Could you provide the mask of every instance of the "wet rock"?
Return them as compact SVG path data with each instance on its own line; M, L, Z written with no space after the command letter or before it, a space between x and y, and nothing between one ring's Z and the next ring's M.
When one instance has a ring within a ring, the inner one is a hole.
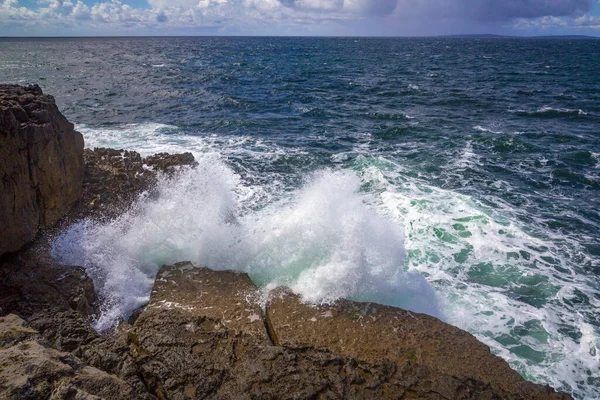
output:
M488 349L469 334L431 317L388 307L343 301L333 306L315 307L304 304L286 289L279 289L269 297L265 312L261 307L264 294L254 286L246 274L197 268L187 262L160 268L149 303L132 326L125 324L109 339L101 339L81 347L81 357L89 363L119 376L133 387L143 387L158 398L179 399L197 398L276 399L374 399L410 398L447 399L535 399L570 398L565 394L556 394L552 389L526 382L502 360L490 354Z
M165 173L171 173L181 166L192 166L197 165L194 156L190 153L175 154L163 153L157 153L157 154L149 156L143 159L144 164L155 171L159 171Z
M0 261L0 316L10 313L14 313L26 319L36 313L49 310L55 310L51 315L58 311L74 310L82 317L90 319L97 313L97 301L93 281L87 275L82 267L57 265L47 254L44 250L33 247L6 257Z
M83 138L59 111L52 96L44 95L39 86L0 85L0 211L0 227L0 255L6 252L16 251L35 237L40 229L51 226L68 212L72 205L81 195L84 168L83 161Z
M114 218L128 209L143 192L151 190L156 183L159 174L173 174L184 166L193 166L197 163L191 153L175 154L160 153L143 159L139 153L132 151L101 148L84 150L85 174L81 199L75 204L69 216L70 221L88 217L96 219Z

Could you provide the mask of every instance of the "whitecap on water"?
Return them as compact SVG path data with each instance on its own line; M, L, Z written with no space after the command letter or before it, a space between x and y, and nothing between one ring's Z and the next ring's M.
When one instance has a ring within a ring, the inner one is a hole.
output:
M576 242L543 229L544 221L527 226L521 225L515 217L519 212L496 198L497 208L491 208L469 196L431 186L418 179L407 177L380 158L362 161L368 172L361 175L377 195L372 204L405 227L408 270L422 273L437 291L443 312L449 322L474 334L527 378L569 391L576 390L592 396L599 394L585 380L598 379L598 365L600 354L600 332L586 321L585 313L593 312L598 292L588 277L577 274L565 251L569 248L572 255L581 254ZM589 298L590 305L579 304L577 314L566 305L573 298Z

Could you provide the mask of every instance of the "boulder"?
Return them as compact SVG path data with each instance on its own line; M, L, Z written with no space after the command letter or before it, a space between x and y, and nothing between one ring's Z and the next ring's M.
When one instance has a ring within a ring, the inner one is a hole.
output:
M115 376L111 375L92 367L87 366L71 354L48 347L48 344L39 333L18 316L11 314L0 318L0 399L121 399L125 398L140 399L146 399L151 398L143 390L140 395L134 388Z
M84 168L83 159L83 138L59 111L52 96L44 95L39 86L0 85L0 211L0 227L0 254L15 251L33 239L41 229L52 225L68 212L72 205L81 195Z

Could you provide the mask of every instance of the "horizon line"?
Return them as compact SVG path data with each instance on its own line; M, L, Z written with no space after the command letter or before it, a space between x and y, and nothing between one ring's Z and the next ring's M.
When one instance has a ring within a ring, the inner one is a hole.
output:
M388 39L432 38L480 38L499 39L503 38L526 39L559 38L570 39L600 39L600 36L570 34L554 35L513 35L491 34L474 34L457 34L435 35L400 35L396 36L390 35L360 35L356 36L348 35L262 35L258 34L242 35L134 35L60 35L38 36L0 36L0 39L66 39L71 38L75 39L80 38L161 38L194 38L192 37L203 38L215 37L222 38L360 38L367 39L371 38Z

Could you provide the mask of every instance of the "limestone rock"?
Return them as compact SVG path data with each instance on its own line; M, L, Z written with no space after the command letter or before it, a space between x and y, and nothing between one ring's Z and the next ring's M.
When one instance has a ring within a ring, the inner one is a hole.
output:
M315 307L304 304L286 289L280 289L271 295L263 311L263 293L253 285L246 274L197 268L189 263L180 263L172 266L163 266L157 275L150 302L132 326L124 322L117 333L82 346L78 351L88 363L117 375L134 387L145 387L150 394L162 399L314 399L389 399L412 398L439 399L569 399L568 395L555 393L552 389L526 382L502 360L490 354L488 349L469 334L433 318L388 307L348 302L326 307Z
M69 211L70 207L81 195L84 168L83 159L83 138L59 111L52 96L44 95L39 86L0 85L0 211L0 227L0 254L15 251L34 238L40 229L50 226Z
M30 328L26 322L15 314L10 314L0 318L0 348L6 348L37 336L38 332L34 329Z
M359 303L340 299L336 304L318 306L305 304L287 288L281 288L271 292L267 306L267 323L278 345L296 348L321 348L371 363L383 360L399 365L407 361L428 368L437 376L444 375L466 381L476 381L490 393L506 398L557 399L569 397L555 393L549 388L527 382L502 359L490 353L489 348L470 334L430 316L372 303Z
M142 159L139 153L132 151L102 148L84 150L85 172L82 197L74 206L69 219L74 220L88 217L99 219L112 218L127 210L142 192L152 189L160 173L172 174L183 166L194 166L196 163L192 153L175 154L159 153Z
M149 304L136 321L134 327L129 333L130 351L151 394L169 399L202 398L215 395L221 390L239 395L245 391L224 388L239 383L241 378L261 369L254 361L259 349L270 344L261 316L261 310L257 300L257 290L247 275L229 271L216 273L205 268L196 268L188 263L180 263L173 266L165 266L158 273ZM249 352L254 354L251 358Z
M144 395L138 395L131 386L114 376L110 375L95 368L85 366L73 355L45 347L36 341L26 341L6 349L0 349L0 398L20 400L30 399L34 400L43 399L135 399L148 398Z
M55 310L41 310L27 319L30 326L40 332L44 339L54 348L60 351L64 351L73 352L83 345L91 342L100 336L90 325L90 321L86 321L81 314L73 310L61 311Z

